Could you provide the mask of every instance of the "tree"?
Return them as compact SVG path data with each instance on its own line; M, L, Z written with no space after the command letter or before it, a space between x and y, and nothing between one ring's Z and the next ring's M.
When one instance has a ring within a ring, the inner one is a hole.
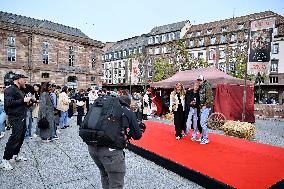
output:
M155 73L153 77L153 81L157 82L170 77L176 73L176 69L174 65L169 62L165 57L161 57L157 58L154 65L153 66L155 71L153 72Z
M262 92L261 87L261 83L264 83L266 81L267 77L268 76L264 73L261 73L259 71L255 77L255 85L259 84L258 85L258 90L256 91L258 94L258 101L262 100L261 99L261 94Z

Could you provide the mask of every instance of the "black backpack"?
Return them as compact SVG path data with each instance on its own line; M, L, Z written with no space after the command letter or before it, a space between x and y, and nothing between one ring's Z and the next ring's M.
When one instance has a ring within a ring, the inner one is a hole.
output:
M110 147L122 149L126 147L125 135L125 131L128 126L125 120L126 118L123 112L123 108L121 105L119 98L115 97L111 97L107 96L108 97L100 97L94 101L94 102L81 125L80 124L79 135L87 145L92 145Z

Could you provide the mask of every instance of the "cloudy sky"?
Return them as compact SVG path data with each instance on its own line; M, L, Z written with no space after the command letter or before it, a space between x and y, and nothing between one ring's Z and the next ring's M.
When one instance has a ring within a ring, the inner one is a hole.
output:
M229 18L245 15L258 12L270 10L284 16L284 0L218 0L214 1L210 0L158 0L47 0L43 1L39 0L0 0L0 10L2 11L21 15L39 19L44 19L80 29L91 38L104 42L115 41L147 33L155 26L163 25L185 20L190 20L192 24L197 24Z

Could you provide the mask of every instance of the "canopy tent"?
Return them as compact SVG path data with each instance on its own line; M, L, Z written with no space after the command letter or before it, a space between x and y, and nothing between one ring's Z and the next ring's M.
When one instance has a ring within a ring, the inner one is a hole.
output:
M174 75L171 77L161 81L151 83L150 86L154 88L174 88L175 84L179 82L183 84L185 88L187 88L191 86L196 80L199 75L203 75L205 80L207 80L212 84L213 88L216 88L217 84L235 84L244 85L244 80L242 79L236 78L225 73L221 71L214 67L209 67L211 68L206 68L191 70L182 71L178 72ZM248 80L247 83L249 85L253 85L253 83L252 82Z

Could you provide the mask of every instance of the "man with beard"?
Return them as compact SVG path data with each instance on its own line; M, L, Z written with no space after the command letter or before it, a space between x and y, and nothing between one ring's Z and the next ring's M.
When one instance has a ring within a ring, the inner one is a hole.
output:
M27 159L18 155L21 147L23 143L26 129L26 115L28 106L32 103L31 100L32 97L26 97L22 90L25 88L26 78L25 76L20 74L16 74L13 79L13 84L4 91L4 109L8 116L8 120L12 127L12 133L7 142L4 153L3 159L0 164L0 169L7 170L12 170L13 168L10 163L14 161L18 162L21 161L26 161Z

